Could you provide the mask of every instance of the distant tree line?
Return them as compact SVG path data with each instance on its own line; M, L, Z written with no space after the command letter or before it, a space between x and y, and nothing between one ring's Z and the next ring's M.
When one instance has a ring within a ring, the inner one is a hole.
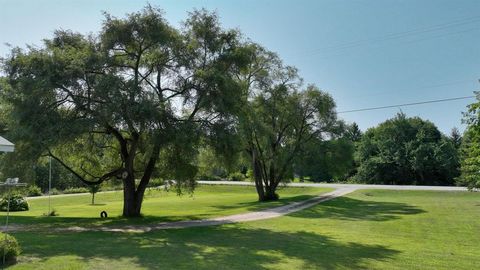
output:
M355 123L342 126L342 131L338 133L338 137L325 140L311 140L303 145L302 149L292 165L292 174L288 177L292 180L320 182L348 182L374 184L418 185L455 185L459 180L462 155L468 141L462 142L462 137L455 127L448 136L441 133L433 123L416 117L407 117L404 113L399 113L394 117L362 133ZM225 172L221 174L212 174L213 178L222 178L227 179L231 171L221 170L221 164L209 162L212 166L217 168L217 172ZM248 177L247 171L244 177Z
M354 177L356 181L364 183L381 184L437 185L453 185L459 173L459 162L458 151L452 139L442 134L433 123L421 119L417 117L409 118L404 114L400 113L395 117L382 123L376 127L366 131L356 148L355 158L358 164L357 173Z

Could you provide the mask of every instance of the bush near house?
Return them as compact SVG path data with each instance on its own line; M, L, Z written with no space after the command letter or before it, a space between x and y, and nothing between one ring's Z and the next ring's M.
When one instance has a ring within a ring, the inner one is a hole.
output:
M10 264L16 261L16 257L21 253L21 248L16 238L8 234L0 233L0 264L4 263L3 262L3 256L5 253L5 262L6 264Z
M23 195L17 194L13 194L11 195L5 195L0 201L0 211L7 211L8 205L8 201L10 200L9 210L13 212L16 211L28 211L29 207L28 203L26 199Z

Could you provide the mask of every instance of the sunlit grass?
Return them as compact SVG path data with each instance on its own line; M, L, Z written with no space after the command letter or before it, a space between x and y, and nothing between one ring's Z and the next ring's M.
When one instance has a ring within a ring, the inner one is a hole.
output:
M391 269L478 269L480 258L480 193L457 192L364 190L356 192L283 217L260 221L199 228L161 230L145 233L117 233L103 232L59 233L46 231L42 232L20 232L14 233L24 249L23 255L12 269L209 269ZM198 193L196 199L172 196L169 200L179 200L172 211L170 206L162 208L171 215L185 211L182 206L189 205L190 213L205 213L215 206L195 205L196 200L208 201L227 187L210 187ZM223 196L238 196L226 191ZM250 189L238 190L246 193L250 196ZM259 204L253 203L242 211ZM216 206L231 206L225 203ZM222 209L234 212L240 210Z
M142 209L143 218L131 219L124 219L120 217L123 206L123 191L97 193L95 197L95 205L91 204L91 194L59 196L51 196L51 209L54 209L58 216L50 217L45 216L48 211L48 197L29 199L30 211L11 213L11 223L39 226L55 224L57 226L74 226L121 224L145 224L157 222L207 218L252 211L285 204L291 202L306 199L331 190L324 188L282 188L279 192L281 200L274 202L258 203L255 188L246 186L200 186L191 194L184 194L180 196L174 191L166 191L162 189L150 189L146 193ZM100 211L106 211L110 216L106 219L100 219Z

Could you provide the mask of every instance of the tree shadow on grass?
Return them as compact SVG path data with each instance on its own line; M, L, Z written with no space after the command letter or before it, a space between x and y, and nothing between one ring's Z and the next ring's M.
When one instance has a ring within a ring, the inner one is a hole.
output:
M282 199L277 201L265 202L254 201L238 203L234 203L227 205L212 205L208 214L198 214L171 216L162 215L158 216L150 215L144 215L140 218L123 218L119 212L115 213L108 212L108 218L103 219L99 217L102 209L95 209L91 217L76 217L62 216L62 212L58 213L59 215L54 217L42 216L11 216L10 219L12 224L24 225L44 229L49 227L89 226L87 227L96 226L131 225L142 225L155 224L165 222L170 222L190 220L196 220L222 216L232 215L224 211L239 209L243 209L238 213L243 213L262 210L288 204L294 202L306 200L315 197L314 195L299 195ZM93 205L89 204L85 207L91 207L100 206L106 204L97 204Z
M139 225L153 225L159 223L202 219L211 218L211 216L206 214L187 215L177 216L159 216L147 215L136 218L125 218L121 216L116 216L105 218L100 218L100 212L98 217L69 217L55 216L51 217L47 216L18 216L10 217L10 226L12 230L33 231L48 231L55 228L76 227L82 227L91 228L108 226Z
M131 263L131 267L143 267L149 269L265 269L278 268L279 264L292 263L292 268L309 269L333 269L339 267L345 267L353 269L365 269L364 260L386 260L400 252L380 245L366 245L357 243L341 242L329 237L309 232L277 232L264 229L252 228L246 228L234 225L209 227L160 231L137 234L91 232L37 235L30 233L20 233L14 234L24 248L23 256L39 258L41 262L48 263L49 259L58 256L75 256L83 260L108 259L113 263L117 261L127 261Z
M426 211L417 207L402 203L378 201L371 201L355 199L347 197L339 197L332 200L324 202L314 207L309 208L302 211L292 213L288 216L306 218L328 218L348 220L359 220L382 221L397 219L405 215L409 215L425 213Z
M319 196L317 195L300 195L296 196L293 196L285 198L281 198L276 201L271 201L261 202L257 200L254 201L237 203L226 205L218 205L212 207L222 210L227 210L231 209L244 208L249 211L257 211L266 209L272 207L276 207L286 205L293 202L304 201Z
M401 218L404 215L420 214L425 212L424 210L404 203L377 201L360 200L347 197L339 197L332 200L320 203L319 205L289 214L290 217L313 218L328 218L350 220L360 220L383 221ZM109 213L110 217L106 219L102 219L99 217L83 218L71 217L19 216L11 217L11 224L28 225L27 229L36 230L47 230L53 227L66 227L77 226L82 227L136 225L145 225L169 222L204 219L213 217L211 213L207 214L180 215L178 216L160 216L146 215L141 218L134 218L127 219L120 216L113 216ZM296 201L302 201L314 197L309 195L299 195L275 202L269 203L261 203L256 201L240 203L224 206L213 206L211 207L219 209L219 214L213 216L218 216L227 215L220 213L224 210L239 208L247 209L243 212L254 211L281 206Z

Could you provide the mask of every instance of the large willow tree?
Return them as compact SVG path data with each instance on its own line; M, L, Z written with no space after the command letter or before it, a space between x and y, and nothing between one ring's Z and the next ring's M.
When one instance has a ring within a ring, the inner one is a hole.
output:
M334 100L330 95L320 90L314 84L304 87L295 68L283 64L276 54L267 51L259 46L250 45L251 59L247 68L242 70L238 78L244 87L243 105L239 113L238 124L241 144L250 160L257 192L260 201L266 201L279 199L276 191L280 184L293 178L294 163L305 146L313 140L321 141L333 138L339 133L342 123L337 120Z
M196 169L192 162L195 152L195 145L202 134L214 135L224 124L234 103L239 99L239 82L231 76L245 65L244 53L237 32L222 29L215 14L211 14L202 10L191 13L181 29L175 29L166 22L159 10L148 6L140 12L130 14L123 18L117 18L106 14L102 29L98 34L86 36L69 31L56 31L53 38L45 39L43 47L29 47L25 50L14 48L2 67L8 78L2 87L3 97L11 104L11 129L16 131L16 140L34 155L50 155L86 184L95 185L114 178L123 179L124 202L123 215L127 217L139 216L146 186L154 173L176 179L179 185L192 188Z

